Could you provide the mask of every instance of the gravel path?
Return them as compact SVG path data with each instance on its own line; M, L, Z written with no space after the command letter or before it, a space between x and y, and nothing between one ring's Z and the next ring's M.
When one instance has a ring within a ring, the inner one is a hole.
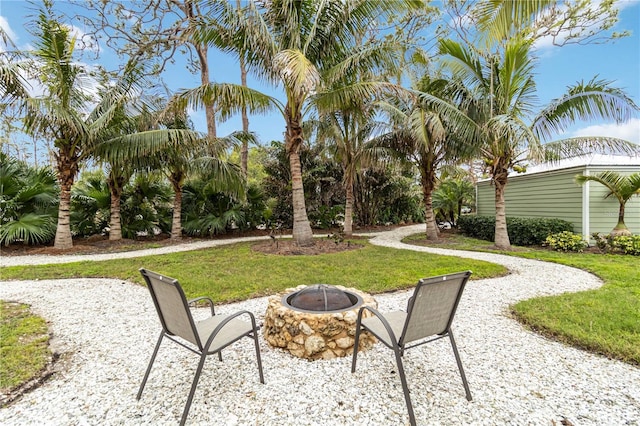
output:
M385 246L481 259L505 265L512 273L505 277L468 282L454 325L456 338L474 399L467 403L450 346L443 340L405 353L405 364L418 424L428 425L469 424L558 425L565 419L574 425L640 425L640 369L556 343L525 330L508 315L507 306L513 302L537 296L597 288L602 283L590 273L559 265L493 254L444 250L399 244L401 237L422 230L422 225L379 234L370 241ZM51 323L56 351L64 353L59 372L50 380L0 412L3 425L45 424L56 425L175 424L179 420L198 359L174 344L164 343L140 402L134 398L159 331L159 324L146 288L110 278L0 282L0 299L26 302ZM350 374L350 358L311 362L301 360L261 343L266 385L260 385L251 340L246 339L225 351L223 364L211 356L203 372L188 419L189 424L240 425L378 425L409 424L392 352L379 344L358 356L358 372ZM222 313L243 309L253 310L261 323L267 302L265 297L216 307ZM405 308L409 292L404 291L375 296L382 311Z

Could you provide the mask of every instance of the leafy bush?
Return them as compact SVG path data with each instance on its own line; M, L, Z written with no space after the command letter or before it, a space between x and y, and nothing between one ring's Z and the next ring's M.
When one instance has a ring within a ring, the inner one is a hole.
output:
M582 252L589 244L581 237L583 236L567 231L563 232L549 235L545 240L543 245L548 246L557 251L569 252L567 251L576 252Z
M609 234L603 235L597 233L593 233L592 236L596 242L597 247L601 250L605 252L623 253L624 254L640 256L640 235L626 236L613 236Z
M567 231L572 232L574 227L570 222L559 219L507 217L507 230L512 244L521 246L540 245L544 243L546 238L550 235ZM494 241L495 235L495 216L464 215L459 218L457 223L458 227L462 233L470 237L481 239L489 241Z
M58 198L58 189L54 172L49 168L36 168L0 152L0 244L10 244L16 242L21 242L25 244L46 244L55 238Z

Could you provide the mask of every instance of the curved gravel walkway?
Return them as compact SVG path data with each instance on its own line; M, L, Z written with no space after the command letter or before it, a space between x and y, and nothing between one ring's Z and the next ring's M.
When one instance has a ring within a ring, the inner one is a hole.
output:
M423 225L375 235L371 243L398 248L481 259L505 265L512 273L502 278L469 281L455 321L456 338L474 399L467 403L450 346L445 340L406 352L405 364L418 424L430 425L467 424L559 425L565 419L574 425L640 425L640 369L556 343L526 330L509 317L507 306L515 301L541 295L597 288L602 283L590 273L560 265L493 254L444 250L400 244L401 237L422 230ZM35 311L50 321L56 350L64 354L59 370L51 380L0 411L0 417L4 425L45 424L49 425L174 424L179 419L198 360L173 343L162 346L141 401L134 398L159 331L159 324L146 288L110 278L0 282L0 298L30 303ZM251 340L246 339L225 351L223 364L213 357L206 362L188 419L189 424L240 425L375 425L409 424L392 353L380 345L359 355L357 373L350 374L350 358L312 362L302 361L261 342L266 385L259 384ZM248 308L262 321L267 301L266 297L216 307L222 313ZM382 311L405 308L409 291L375 296Z

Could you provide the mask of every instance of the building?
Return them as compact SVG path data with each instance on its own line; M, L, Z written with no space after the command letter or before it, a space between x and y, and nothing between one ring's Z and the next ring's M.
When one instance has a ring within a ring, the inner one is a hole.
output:
M615 171L623 175L629 175L640 171L640 157L604 155L592 155L563 160L558 162L529 167L525 173L510 175L505 194L506 213L508 217L557 218L573 223L575 233L582 234L585 239L589 239L592 233L609 233L617 224L619 208L619 201L614 197L604 198L608 191L606 187L596 182L587 182L582 185L576 183L574 177L580 174L594 174L606 171ZM478 215L495 216L495 189L490 180L479 180L476 187L476 209ZM625 210L625 223L633 234L640 234L640 197L633 196L627 203Z

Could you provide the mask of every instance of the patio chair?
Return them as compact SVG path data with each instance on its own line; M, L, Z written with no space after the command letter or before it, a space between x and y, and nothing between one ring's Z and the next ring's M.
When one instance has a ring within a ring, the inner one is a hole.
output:
M402 311L392 312L384 315L369 306L363 306L358 313L351 372L354 373L356 369L359 336L362 330L367 330L377 337L382 343L394 351L398 370L409 415L411 425L415 426L416 422L402 361L405 350L444 338L449 337L465 390L467 400L471 401L471 395L451 328L452 322L464 288L471 274L470 270L453 274L421 279L414 290L413 296L409 299L406 312ZM374 316L367 318L362 318L365 310L372 312Z
M177 280L141 268L140 271L146 282L162 325L162 329L137 395L137 400L140 399L161 343L165 337L196 354L201 356L179 425L184 425L192 402L199 378L207 355L218 354L218 358L222 362L222 350L233 343L246 336L254 339L260 382L264 383L263 373L258 340L258 328L253 314L247 311L241 311L228 315L215 315L213 300L207 297L201 297L188 301L180 285ZM211 316L201 321L195 321L188 306L198 301L207 301L211 310ZM249 316L250 322L237 319L243 315Z

